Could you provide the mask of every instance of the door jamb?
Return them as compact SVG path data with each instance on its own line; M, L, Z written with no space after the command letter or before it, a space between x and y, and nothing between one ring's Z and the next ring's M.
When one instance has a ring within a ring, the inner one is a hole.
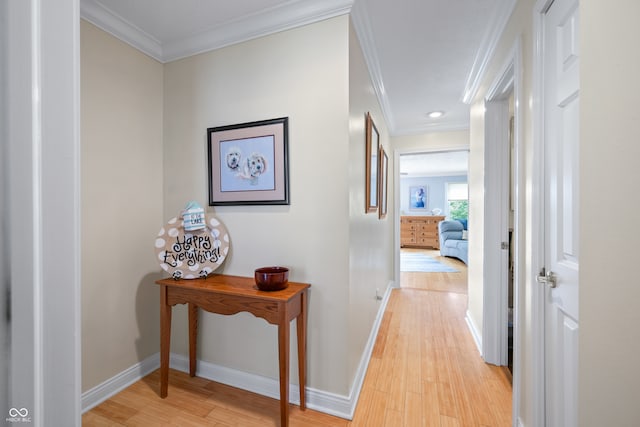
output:
M544 37L545 15L554 0L538 0L534 6L533 15L533 66L532 113L533 154L532 171L531 222L532 231L531 264L527 277L531 291L531 344L530 354L532 378L532 425L544 425L546 420L545 395L545 347L544 316L545 288L536 284L536 278L540 269L544 264L544 111Z
M497 78L491 86L485 98L486 113L485 120L486 125L485 156L490 148L496 148L504 151L510 148L501 143L499 147L489 147L498 135L495 127L490 127L499 119L498 115L504 114L503 108L496 105L505 93L513 92L514 104L514 156L511 162L514 168L514 204L515 208L513 230L514 260L514 303L515 307L513 322L513 422L516 426L520 421L520 406L522 367L521 363L522 345L520 338L521 322L521 314L525 306L524 277L525 266L524 233L525 222L523 216L526 206L524 168L523 158L524 154L522 131L523 126L522 113L523 98L522 40L517 38ZM486 246L483 285L483 358L491 345L494 349L492 358L503 358L506 353L506 345L508 329L506 319L507 283L501 276L508 267L500 248ZM485 203L485 236L487 236L487 228L499 230L508 218L500 202L505 196L504 191L509 191L508 187L496 197L497 203ZM490 269L487 263L498 264L498 268ZM491 287L491 283L498 283L498 289ZM501 345L499 352L494 351L497 345ZM489 224L493 217L498 219Z

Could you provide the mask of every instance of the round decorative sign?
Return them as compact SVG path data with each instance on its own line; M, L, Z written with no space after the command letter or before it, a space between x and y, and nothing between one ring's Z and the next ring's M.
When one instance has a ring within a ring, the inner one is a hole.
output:
M208 276L222 264L228 255L229 247L229 235L223 224L214 217L206 215L206 228L193 231L185 231L184 224L181 218L173 218L161 229L155 242L156 253L162 269L169 273L176 279L191 279Z

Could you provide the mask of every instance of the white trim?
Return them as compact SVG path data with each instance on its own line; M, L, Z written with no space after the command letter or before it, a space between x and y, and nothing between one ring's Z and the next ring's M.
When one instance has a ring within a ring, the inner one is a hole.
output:
M54 4L40 0L29 0L22 2L10 2L7 8L9 25L7 34L11 40L8 50L7 102L10 126L8 130L9 204L11 268L13 272L10 279L12 316L11 323L10 374L11 406L20 405L28 410L32 425L80 425L80 263L79 146L79 0L64 0Z
M462 97L462 101L468 104L472 102L478 91L495 50L504 31L517 2L517 0L499 0L494 8L495 12L492 22L487 26L488 30L483 38L466 82L464 91Z
M170 43L163 43L108 9L101 2L94 0L83 0L81 6L81 17L162 63L168 62L283 31L349 13L354 0L297 1L287 2L237 19Z
M402 154L402 150L394 149L394 180L393 178L394 185L394 219L395 217L394 226L394 271L394 279L396 284L400 287L400 262L401 240L401 228L400 224L401 218L400 209L401 211L400 190L401 185L400 166L400 155Z
M500 366L506 365L507 350L506 346L507 316L508 251L501 248L502 242L508 242L509 178L508 155L509 149L508 133L509 121L508 101L504 99L488 100L485 104L485 144L484 161L485 177L484 188L485 196L484 231L483 308L483 358L486 362Z
M104 401L138 381L155 370L159 368L160 364L159 352L158 352L140 362L135 364L102 383L83 393L81 398L82 404L82 413L87 412Z
M477 328L470 315L469 311L467 311L465 316L465 320L467 324L471 334L473 338L479 353L482 355L482 335L479 333Z
M102 4L95 0L81 0L80 9L81 18L90 22L103 30L153 58L163 63L162 45L160 41L106 8Z
M533 231L531 237L531 269L528 273L527 282L531 284L531 354L526 356L531 362L531 379L532 425L544 425L546 417L545 402L545 339L544 322L545 288L537 285L536 278L539 270L544 263L544 116L543 112L544 98L544 45L543 41L544 29L544 16L554 0L537 0L533 10L533 60L532 119L533 157L532 163L531 226Z
M46 316L43 312L43 271L44 267L43 254L43 221L42 212L43 208L42 151L42 58L43 52L41 42L42 35L41 6L41 0L31 0L31 66L32 102L31 121L32 131L31 148L32 198L33 220L32 226L33 232L33 257L32 261L33 285L33 304L34 346L33 350L34 362L34 390L33 417L35 426L43 426L46 415L45 408L44 385L45 381L44 362L44 336L43 329Z
M398 282L390 282L387 287L383 296L372 328L368 339L364 349L352 384L349 398L350 406L350 412L347 418L351 420L353 417L366 373L379 330L392 289L399 287Z
M348 396L341 395L308 387L306 391L307 407L324 413L351 420L354 413L373 349L392 289L396 287L394 282L390 282L382 299L367 342L363 351L361 359ZM279 399L279 380L265 377L241 371L203 361L197 361L196 375L200 377L273 398ZM129 386L160 367L159 353L156 353L82 394L82 413L86 412ZM180 354L170 353L170 368L185 372L189 371L188 357ZM290 384L289 401L294 404L299 404L299 386L295 384Z
M372 83L390 134L394 136L395 128L395 121L393 111L389 102L385 88L375 43L374 33L372 29L365 1L360 1L355 3L351 14L351 18L355 32L360 43Z
M506 60L496 78L487 93L486 100L500 99L512 89L514 100L514 157L511 161L514 168L513 174L515 191L513 204L515 211L512 244L514 248L514 304L515 308L513 322L513 375L512 420L520 419L520 397L522 393L522 358L520 334L522 310L525 305L523 300L525 293L523 276L526 261L523 248L524 222L522 218L526 209L524 193L526 194L523 162L524 150L522 146L522 131L523 127L522 110L523 97L522 90L523 75L522 58L522 41L520 36L515 42ZM484 330L485 338L495 335L499 335L498 340L502 349L506 354L507 331L506 320L506 312L502 312L507 305L506 299L507 295L503 293L498 295L501 303L496 306L495 301L487 298L485 293L484 313L486 318L488 312L501 312L499 323L493 325L493 330L488 324ZM490 283L498 278L486 278L484 284ZM487 115L491 114L487 109ZM503 353L501 357L507 356Z
M394 114L385 88L373 30L371 26L371 20L366 5L366 1L360 1L354 3L351 13L351 20L362 50L372 84L389 132L390 136L413 135L434 132L442 132L468 130L469 126L468 120L460 122L451 122L429 123L409 128L398 129Z
M204 361L197 361L196 376L275 399L280 396L278 379L270 378L229 368ZM348 397L307 387L306 391L307 407L314 410L347 419L351 419L355 403ZM171 353L170 368L184 372L189 372L188 357L179 354ZM299 405L299 385L290 383L289 392L289 403Z
M9 299L10 295L9 281L7 279L9 272L8 266L10 255L9 232L10 227L7 208L9 204L8 189L9 178L8 155L9 148L8 135L8 110L10 104L7 95L8 65L8 27L8 5L6 1L0 3L0 144L0 204L3 212L0 216L0 310L4 314L10 305ZM0 361L0 384L4 385L0 389L0 414L7 414L9 409L9 386L4 386L9 384L10 360L10 323L6 316L1 316L0 321L0 353L2 357Z
M163 62L167 62L265 36L306 25L349 13L354 0L324 0L323 2L305 1L289 2L246 16L234 21L225 23L196 35L163 45Z
M526 282L523 277L525 269L526 250L521 246L525 241L525 222L526 208L525 204L526 184L524 160L525 150L523 146L524 141L523 134L524 125L523 118L523 74L522 41L519 37L513 50L514 104L514 156L512 163L514 167L515 189L514 200L515 214L513 227L514 231L513 244L515 248L514 255L514 292L513 296L515 307L513 322L513 368L512 419L520 420L521 410L520 404L522 392L522 343L520 339L522 322L522 314L526 292L524 286Z
M40 217L42 254L41 324L43 357L42 366L42 382L43 407L40 417L45 425L81 425L81 354L80 241L80 65L79 0L65 0L54 3L40 0L40 74L39 83L41 90L41 137L39 150L40 184L40 206L35 208Z

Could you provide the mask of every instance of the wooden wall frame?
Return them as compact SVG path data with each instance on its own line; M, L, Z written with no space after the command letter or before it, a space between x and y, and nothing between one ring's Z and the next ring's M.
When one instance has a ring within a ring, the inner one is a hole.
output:
M365 116L366 140L366 160L365 193L365 213L373 213L378 212L379 200L379 193L378 189L379 179L379 163L378 159L380 147L380 140L378 131L369 112Z

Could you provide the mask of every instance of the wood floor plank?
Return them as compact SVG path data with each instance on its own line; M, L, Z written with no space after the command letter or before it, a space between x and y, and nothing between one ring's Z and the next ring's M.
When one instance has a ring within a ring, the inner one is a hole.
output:
M392 291L376 340L352 421L310 410L302 411L295 405L290 405L290 427L390 427L399 426L410 427L433 426L506 427L511 425L511 385L502 368L485 364L480 357L465 321L467 306L466 284L467 276L466 266L457 260L442 258L444 262L458 269L459 273L402 273L401 288ZM273 399L170 369L169 394L166 399L159 399L159 371L154 372L83 415L83 427L167 426L248 427L279 426L279 402ZM437 251L425 251L432 256L438 257Z
M372 396L371 404L368 412L365 425L368 427L383 427L385 419L387 404L387 400L389 396L389 392L384 392L377 389L373 391Z
M423 420L423 411L427 409L423 405L422 397L422 393L406 392L406 405L404 413L404 425L407 427L421 427L424 425Z
M424 410L423 413L423 423L425 427L440 427L440 415L438 396L438 384L430 381L422 381L422 402Z
M404 427L407 425L405 420L403 412L399 411L400 410L395 410L388 408L385 414L384 427Z

